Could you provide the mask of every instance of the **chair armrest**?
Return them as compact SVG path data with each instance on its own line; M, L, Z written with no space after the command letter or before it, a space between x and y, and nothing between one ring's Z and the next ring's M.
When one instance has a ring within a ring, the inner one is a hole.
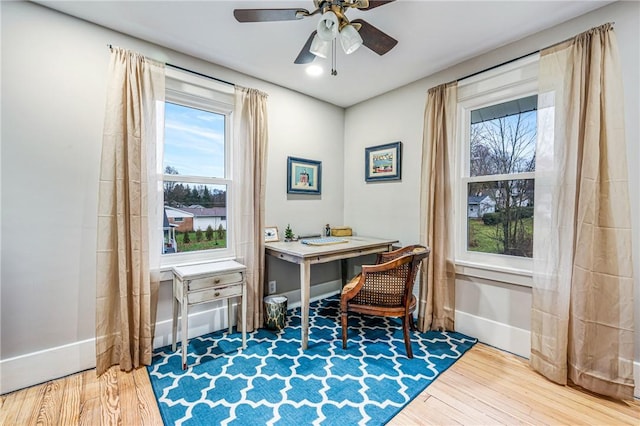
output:
M377 257L376 263L383 263L397 258L409 254L417 254L417 252L420 252L425 249L430 252L430 248L417 244L407 246L391 251L387 252L379 253Z
M346 302L352 299L361 289L364 282L363 274L361 273L351 279L343 288L341 294L341 302Z

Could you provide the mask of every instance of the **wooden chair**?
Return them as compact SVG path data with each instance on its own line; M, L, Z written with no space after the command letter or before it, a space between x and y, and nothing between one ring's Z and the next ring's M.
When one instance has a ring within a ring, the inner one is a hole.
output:
M384 253L378 256L378 263L374 265L362 265L362 272L352 279L342 290L340 306L341 310L342 339L343 349L346 349L347 337L348 312L354 312L370 315L390 317L401 317L402 323L405 347L408 358L413 358L409 332L409 328L415 329L413 321L413 313L416 307L416 299L413 293L414 282L421 262L430 254L430 249L420 245L412 245L393 251Z

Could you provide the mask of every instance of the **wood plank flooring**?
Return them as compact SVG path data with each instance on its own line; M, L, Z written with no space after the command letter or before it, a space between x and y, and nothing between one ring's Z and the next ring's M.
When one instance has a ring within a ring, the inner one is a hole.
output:
M541 425L640 425L640 400L623 402L601 397L576 387L556 385L531 369L527 360L482 344L477 344L417 397L392 420L388 425L509 425L518 424Z
M622 402L600 397L575 387L564 387L553 384L532 370L526 360L479 343L428 387L391 421L389 425L576 425L640 425L640 400ZM93 369L22 390L0 396L0 425L125 425L162 425L161 419L146 371L142 368L125 374L114 367L98 379Z

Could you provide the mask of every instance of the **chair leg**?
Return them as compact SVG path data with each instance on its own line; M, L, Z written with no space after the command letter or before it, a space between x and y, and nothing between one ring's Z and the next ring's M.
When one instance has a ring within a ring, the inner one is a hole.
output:
M346 349L347 343L347 331L348 315L346 311L343 311L341 315L342 338L342 345L343 349Z
M409 358L413 358L413 356L410 337L409 332L409 325L411 321L411 320L408 315L407 315L402 318L402 322L403 330L404 340L407 356Z

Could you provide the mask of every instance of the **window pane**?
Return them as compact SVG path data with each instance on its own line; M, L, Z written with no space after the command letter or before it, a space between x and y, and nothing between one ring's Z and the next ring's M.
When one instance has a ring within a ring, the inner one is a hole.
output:
M537 117L537 96L532 96L482 108L471 112L470 143L470 176L484 176L488 175L530 172L535 170L535 152Z
M521 180L508 180L474 183L468 184L467 210L467 249L471 251L526 257L532 257L534 224L533 220L534 200L534 188L535 184L533 179L523 179Z
M206 185L164 181L164 218L163 231L164 239L163 254L227 248L227 190L226 185Z
M165 173L195 176L214 177L225 178L225 115L166 102L165 107L165 125L164 158L163 167Z

